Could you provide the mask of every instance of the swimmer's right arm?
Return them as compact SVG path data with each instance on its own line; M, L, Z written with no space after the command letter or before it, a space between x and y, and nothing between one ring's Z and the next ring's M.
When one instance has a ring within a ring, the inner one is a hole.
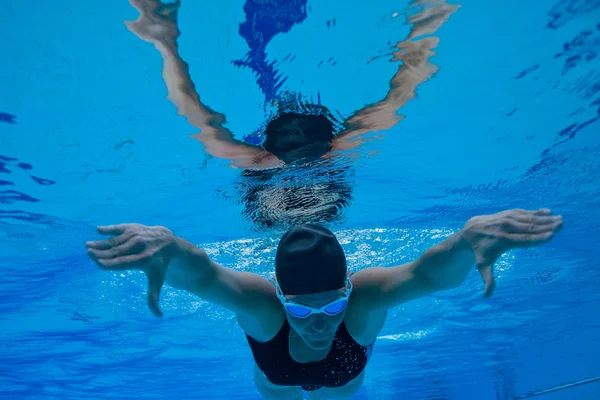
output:
M238 271L221 266L210 259L206 252L184 239L176 236L169 230L163 227L154 227L137 224L123 224L97 228L100 233L113 236L106 240L87 242L88 254L102 269L115 271L124 270L142 270L148 278L148 306L155 315L163 316L158 304L160 291L165 281L173 287L184 290L228 309L234 312L243 330L258 341L271 339L280 328L284 315L273 286L267 279L257 274Z

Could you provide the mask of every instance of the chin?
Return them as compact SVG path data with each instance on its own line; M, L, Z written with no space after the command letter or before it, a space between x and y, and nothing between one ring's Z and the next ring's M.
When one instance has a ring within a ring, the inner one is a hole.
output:
M305 337L304 340L307 345L311 348L315 350L322 350L327 348L332 345L333 339L332 335L328 335L322 338Z

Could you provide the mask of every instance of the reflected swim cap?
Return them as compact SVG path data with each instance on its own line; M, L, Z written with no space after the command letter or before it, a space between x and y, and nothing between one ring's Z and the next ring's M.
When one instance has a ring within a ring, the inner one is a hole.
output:
M334 234L326 228L313 224L296 225L283 235L279 243L276 255L275 264L276 277L283 294L288 295L310 294L340 289L345 286L347 269L345 256L342 248Z

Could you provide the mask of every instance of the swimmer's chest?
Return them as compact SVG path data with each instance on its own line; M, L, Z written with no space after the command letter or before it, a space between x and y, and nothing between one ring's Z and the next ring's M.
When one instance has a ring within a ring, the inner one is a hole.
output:
M315 352L300 357L295 350L302 351L296 346L290 349L289 326L286 321L287 330L285 326L272 341L260 344L261 350L251 344L255 360L258 366L273 384L288 386L315 385L334 387L342 386L360 375L367 363L367 348L361 346L353 341L343 324L338 329L330 350L323 359L318 361L300 362L318 356ZM294 353L294 358L290 355Z

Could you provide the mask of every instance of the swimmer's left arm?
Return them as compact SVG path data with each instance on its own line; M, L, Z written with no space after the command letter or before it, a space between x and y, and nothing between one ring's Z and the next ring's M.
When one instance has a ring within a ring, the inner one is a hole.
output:
M407 301L421 297L434 292L454 288L461 284L470 272L472 267L476 265L485 283L484 297L490 297L495 287L495 280L493 274L493 264L501 254L511 249L537 246L549 242L562 227L562 217L551 215L550 210L542 209L535 211L511 210L491 215L478 216L470 219L462 229L447 239L424 252L416 261L391 268L367 268L353 275L352 280L355 290L355 303L361 303L369 309L389 309Z

